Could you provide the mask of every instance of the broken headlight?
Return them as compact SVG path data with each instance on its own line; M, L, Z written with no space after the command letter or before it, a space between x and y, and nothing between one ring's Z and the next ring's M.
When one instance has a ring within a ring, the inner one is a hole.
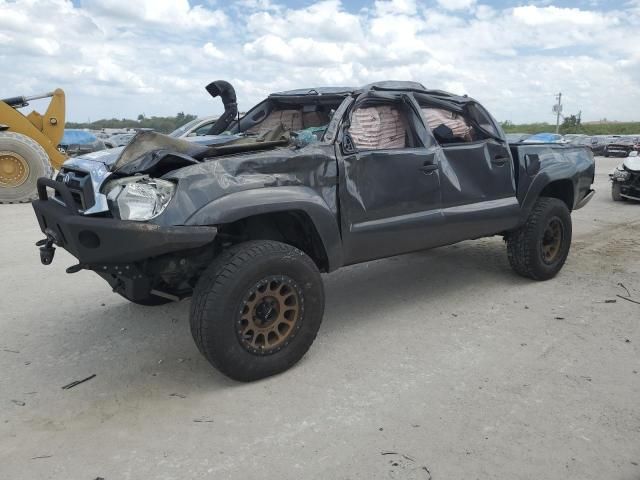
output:
M106 192L109 208L114 216L123 220L145 221L156 217L162 213L170 201L175 190L175 185L171 182L159 179L155 179L145 176L130 177L112 181L107 185Z
M616 168L613 173L612 175L612 179L614 180L621 181L627 181L630 177L631 173L627 171L622 169Z

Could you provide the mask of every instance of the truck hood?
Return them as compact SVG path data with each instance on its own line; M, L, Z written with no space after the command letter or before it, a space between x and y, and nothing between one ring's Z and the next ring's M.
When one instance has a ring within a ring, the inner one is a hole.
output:
M73 168L81 168L90 164L85 162L101 162L110 172L132 161L147 152L156 150L167 149L183 153L188 155L206 151L208 146L219 145L231 142L241 137L237 135L213 135L183 138L175 138L153 132L138 132L128 145L94 152L67 160L64 165Z
M623 163L624 167L628 170L633 171L640 171L640 156L631 157L631 156L625 159Z
M176 138L150 131L139 132L127 146L92 153L69 159L63 165L63 169L89 173L95 197L95 205L84 211L85 216L108 211L106 197L101 191L105 182L113 176L122 177L144 174L158 178L187 167L200 164L207 160L216 160L216 157L232 156L237 158L238 154L249 154L288 145L291 140L290 134L281 127L273 130L262 136L223 135L195 137L195 141Z

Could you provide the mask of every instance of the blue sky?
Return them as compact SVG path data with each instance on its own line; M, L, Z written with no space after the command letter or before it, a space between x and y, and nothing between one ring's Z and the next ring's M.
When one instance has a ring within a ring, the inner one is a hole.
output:
M140 113L166 116L181 111L203 115L219 113L222 106L208 97L203 86L214 79L229 79L236 87L242 109L246 109L272 91L318 85L358 85L382 79L412 79L431 87L469 94L486 104L498 119L516 121L554 121L551 109L555 93L562 90L567 114L582 111L584 119L640 120L640 0L616 2L607 0L577 1L390 0L364 1L241 0L233 2L205 0L0 0L0 96L35 93L60 85L68 94L68 118L76 121L109 117L135 117Z

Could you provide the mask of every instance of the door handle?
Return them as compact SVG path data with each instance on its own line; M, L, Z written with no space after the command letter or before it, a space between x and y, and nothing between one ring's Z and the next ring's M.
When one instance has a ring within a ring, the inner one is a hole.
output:
M507 163L508 157L503 155L496 155L491 161L491 163L497 166L503 166Z
M434 164L426 164L419 168L422 171L426 174L431 174L436 170L438 169L438 166Z

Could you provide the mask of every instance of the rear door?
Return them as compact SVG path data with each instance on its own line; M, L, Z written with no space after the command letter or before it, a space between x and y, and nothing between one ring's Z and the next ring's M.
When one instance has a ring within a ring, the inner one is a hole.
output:
M516 195L513 163L507 142L487 112L477 104L472 104L462 113L456 111L456 116L470 127L470 133L463 138L439 139L434 128L434 138L440 143L441 189L442 210L446 225L445 229L447 238L451 242L497 233L517 226L520 209Z

